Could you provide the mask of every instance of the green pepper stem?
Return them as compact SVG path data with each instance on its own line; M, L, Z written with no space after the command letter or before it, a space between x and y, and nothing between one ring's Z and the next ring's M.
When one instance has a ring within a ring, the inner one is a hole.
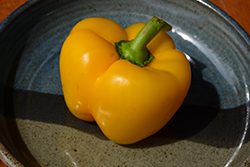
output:
M148 64L152 61L154 57L149 51L146 46L161 30L168 31L170 31L172 27L163 20L158 18L154 16L150 21L145 24L145 25L133 40L129 41L121 41L117 43L115 43L117 51L120 57L120 59L125 59L129 61L134 64L141 66L144 66Z
M131 43L131 49L137 50L141 50L145 49L147 45L162 29L163 28L166 26L166 22L161 19L158 18L154 16L150 21L145 24L145 25L137 35ZM171 29L171 27L167 26L167 29L168 27L170 31Z

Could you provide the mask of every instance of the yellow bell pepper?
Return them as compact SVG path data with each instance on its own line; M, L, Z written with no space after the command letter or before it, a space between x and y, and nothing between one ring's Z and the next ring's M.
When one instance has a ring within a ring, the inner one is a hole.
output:
M103 18L92 18L84 19L74 26L62 47L60 57L60 75L65 101L70 111L78 118L87 121L96 121L103 133L111 140L120 144L129 144L137 142L150 136L158 131L168 122L178 109L182 103L188 91L191 80L191 72L189 63L184 54L176 49L172 38L162 30L168 31L172 28L166 22L154 16L147 24L143 23L136 23L124 29L117 23L109 19Z

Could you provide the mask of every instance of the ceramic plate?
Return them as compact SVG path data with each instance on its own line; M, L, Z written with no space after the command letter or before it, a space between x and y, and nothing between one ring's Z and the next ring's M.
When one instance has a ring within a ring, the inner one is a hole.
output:
M233 20L226 14L206 0L138 0L125 0L121 1L113 0L31 0L11 14L0 26L0 142L0 157L3 161L11 166L44 166L48 167L105 166L147 166L194 167L221 166L230 167L241 166L250 154L249 116L250 108L249 98L250 82L250 39L246 32ZM135 22L146 22L154 15L162 18L173 26L172 32L167 32L174 40L178 49L184 52L187 56L191 65L192 73L192 81L190 90L182 106L168 124L156 134L142 141L135 144L124 146L116 144L105 137L95 123L90 123L79 120L70 113L65 104L62 93L58 66L60 49L69 32L76 23L85 18L92 17L103 17L115 20L125 28Z

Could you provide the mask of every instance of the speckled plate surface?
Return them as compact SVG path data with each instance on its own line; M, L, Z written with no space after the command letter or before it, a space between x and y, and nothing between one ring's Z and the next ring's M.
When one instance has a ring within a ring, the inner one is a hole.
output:
M219 166L232 167L241 166L250 154L249 114L250 110L249 96L250 84L250 38L242 28L226 14L206 0L143 0L139 1L131 0L91 0L32 0L21 7L0 24L0 158L10 166L33 166L59 167L106 166L159 166L212 167ZM114 143L106 138L95 123L89 123L76 119L68 110L65 104L61 88L58 63L61 46L73 26L79 21L85 18L98 16L112 19L121 24L124 28L135 22L146 22L154 15L163 18L173 26L173 30L169 34L173 37L178 49L186 53L189 59L192 70L192 81L190 90L183 104L176 114L166 126L156 134L136 144L123 146Z

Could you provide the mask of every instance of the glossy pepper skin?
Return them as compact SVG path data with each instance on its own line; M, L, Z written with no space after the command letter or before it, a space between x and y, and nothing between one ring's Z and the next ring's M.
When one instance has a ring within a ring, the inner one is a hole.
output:
M111 140L120 144L129 144L137 142L150 136L158 131L168 122L178 109L182 103L188 91L191 80L191 72L189 63L184 54L180 51L176 50L175 45L171 37L166 33L161 31L147 44L147 48L154 57L150 63L142 67L134 64L127 60L120 58L116 50L115 42L134 39L145 23L136 23L124 29L117 23L111 20L103 18L89 18L79 22L71 31L63 45L60 56L60 72L63 92L66 103L70 111L78 118L87 121L96 121L103 133Z

